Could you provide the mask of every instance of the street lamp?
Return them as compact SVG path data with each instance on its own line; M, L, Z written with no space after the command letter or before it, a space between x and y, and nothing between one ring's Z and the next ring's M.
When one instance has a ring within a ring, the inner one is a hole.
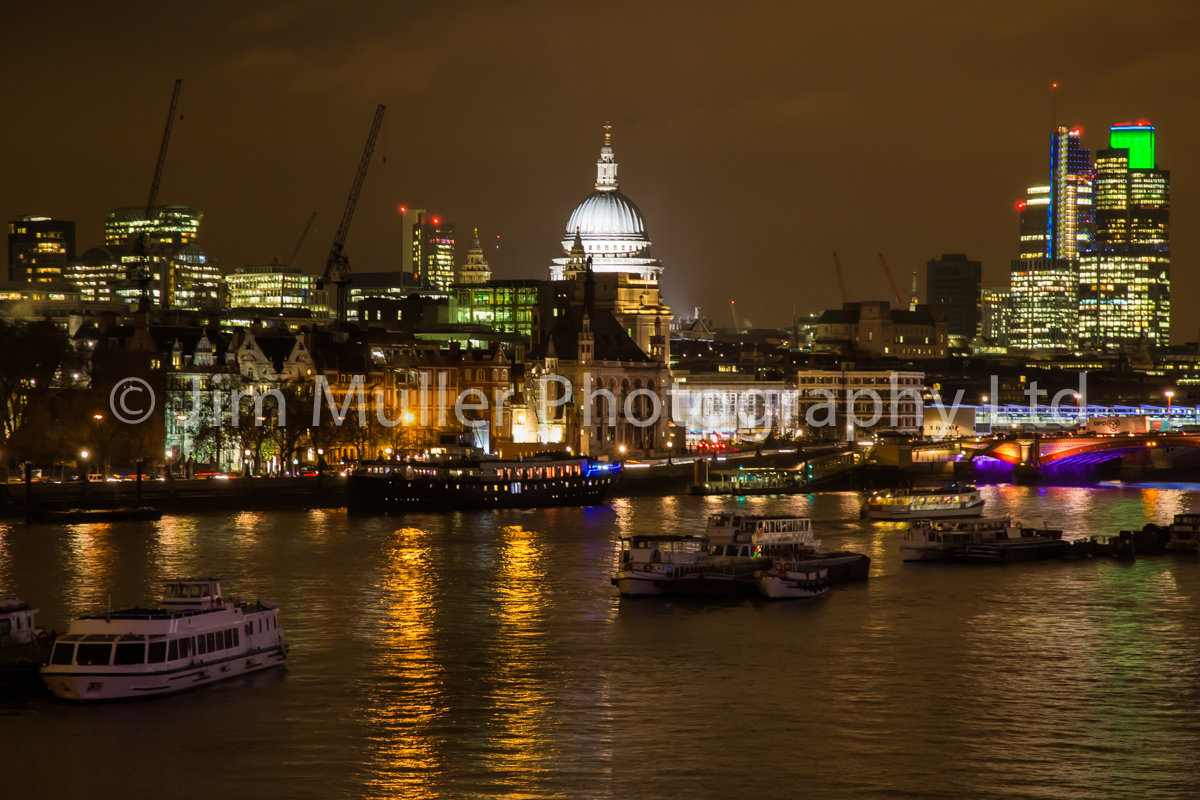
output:
M97 413L93 415L93 419L97 421L98 422L102 420L103 419L103 415L101 413Z
M85 449L80 452L80 455L83 460L89 459L90 455L89 451Z
M405 424L411 424L415 419L415 415L411 412L405 412L403 415L403 420Z

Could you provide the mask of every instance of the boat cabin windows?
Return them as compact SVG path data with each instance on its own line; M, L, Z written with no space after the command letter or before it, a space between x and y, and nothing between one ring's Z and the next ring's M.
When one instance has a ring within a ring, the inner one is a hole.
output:
M173 599L196 599L214 597L213 585L208 583L175 583L173 584L167 584L165 588L165 597Z
M75 644L72 642L67 642L61 640L55 643L50 662L53 665L69 665L73 663L75 652Z
M116 650L113 662L114 665L132 665L145 663L145 658L146 646L144 642L137 642L135 643L120 643L116 646Z
M112 655L113 645L108 643L101 644L97 643L82 643L77 646L75 662L77 665L94 666L108 666Z

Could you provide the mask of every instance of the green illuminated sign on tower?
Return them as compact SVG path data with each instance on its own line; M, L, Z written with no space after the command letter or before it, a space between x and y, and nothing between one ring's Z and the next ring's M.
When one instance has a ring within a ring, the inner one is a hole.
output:
M1156 168L1155 155L1155 128L1148 124L1111 126L1110 131L1110 148L1129 149L1129 169L1152 169Z

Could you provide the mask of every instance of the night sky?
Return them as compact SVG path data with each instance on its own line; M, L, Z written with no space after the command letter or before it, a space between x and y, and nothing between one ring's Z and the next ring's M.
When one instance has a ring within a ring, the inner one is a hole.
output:
M1200 4L1193 2L1006 2L988 12L967 3L611 2L372 3L315 1L285 3L6 3L0 52L0 217L35 212L78 222L78 251L99 243L106 209L145 204L173 81L185 81L159 202L195 206L205 213L199 242L226 269L287 255L312 211L319 214L297 264L319 273L341 214L376 103L389 108L346 249L356 272L399 268L399 206L421 207L456 223L461 253L473 226L502 249L488 252L495 278L545 277L572 208L592 190L603 122L612 120L622 190L640 206L664 270L664 293L678 316L697 306L726 325L730 298L755 326L785 326L792 311L817 311L841 303L830 253L840 253L851 299L886 299L890 294L876 252L884 253L906 298L913 271L938 254L959 251L984 261L985 283L1007 283L1008 262L1017 254L1017 203L1027 185L1047 182L1052 80L1059 82L1058 120L1082 128L1086 147L1104 147L1108 124L1145 118L1158 126L1158 165L1172 171L1173 341L1197 339L1197 278L1200 93Z

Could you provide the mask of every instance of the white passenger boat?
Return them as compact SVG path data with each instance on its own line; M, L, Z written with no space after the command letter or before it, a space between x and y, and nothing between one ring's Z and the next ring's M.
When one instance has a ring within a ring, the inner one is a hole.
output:
M72 620L67 633L56 640L48 665L42 667L42 678L51 691L59 698L82 701L114 700L169 694L281 665L287 653L283 630L278 623L278 607L269 601L243 602L238 597L229 602L222 598L219 578L178 579L166 583L160 609L135 608Z
M922 561L947 560L963 552L970 545L1021 536L1021 529L1006 518L983 518L970 520L913 520L900 547L904 561Z
M1200 553L1200 510L1192 510L1192 511L1175 515L1172 524L1169 529L1171 539L1163 546L1166 550L1178 553Z
M906 492L875 492L866 503L864 517L870 519L892 520L965 517L981 516L985 502L976 487L952 484L946 487L935 489L919 489Z
M680 577L703 570L708 564L706 537L688 535L639 535L630 537L622 537L616 572L610 581L624 596L645 596L671 594Z

